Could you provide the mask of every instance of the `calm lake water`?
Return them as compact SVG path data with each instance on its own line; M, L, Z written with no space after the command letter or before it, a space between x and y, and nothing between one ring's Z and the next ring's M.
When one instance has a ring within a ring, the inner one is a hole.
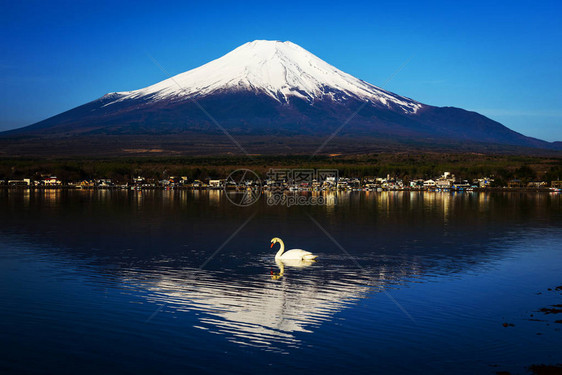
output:
M417 192L344 193L329 197L323 206L269 206L263 196L256 204L243 208L232 205L220 191L0 191L0 197L0 372L5 373L224 373L372 373L495 374L498 370L525 374L527 365L562 363L562 315L538 311L562 303L562 257L562 205L559 193L439 193ZM282 275L269 243L272 237L281 237L289 248L302 248L318 254L318 261L306 267L283 266Z

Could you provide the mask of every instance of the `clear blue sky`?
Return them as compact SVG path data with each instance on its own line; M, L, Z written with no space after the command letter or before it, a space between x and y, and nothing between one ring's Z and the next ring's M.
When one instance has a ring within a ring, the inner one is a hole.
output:
M167 78L146 55L153 55L170 73L177 74L219 57L245 42L257 39L290 40L344 71L376 85L427 104L442 106L455 106L480 112L519 132L550 141L562 139L562 1L471 1L463 2L445 1L315 2L218 2L24 1L2 1L0 7L0 38L2 50L0 57L0 130L28 125L97 98L108 92L138 89ZM387 84L382 84L411 56L410 63Z

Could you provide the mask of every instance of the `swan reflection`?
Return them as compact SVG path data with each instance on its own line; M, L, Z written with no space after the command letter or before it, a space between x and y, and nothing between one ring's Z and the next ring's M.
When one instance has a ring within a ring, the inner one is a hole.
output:
M303 259L287 259L275 258L275 262L280 272L273 272L271 277L273 280L277 280L284 276L285 266L297 268L303 268L308 267L317 262L313 259L301 260Z

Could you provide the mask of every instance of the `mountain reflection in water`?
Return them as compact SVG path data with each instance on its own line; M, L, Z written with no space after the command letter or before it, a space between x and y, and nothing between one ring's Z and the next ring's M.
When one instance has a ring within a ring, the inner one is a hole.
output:
M178 359L176 369L210 368L226 372L230 368L204 362L196 357L231 351L241 356L236 365L245 367L244 358L256 360L256 352L270 355L307 353L317 364L320 356L329 370L370 363L371 356L399 358L407 354L414 365L397 370L384 361L378 363L385 372L407 373L414 367L429 371L443 359L436 352L452 350L450 343L486 348L486 355L501 360L516 357L523 361L526 355L549 352L537 341L533 351L521 352L507 345L517 339L508 335L503 342L494 327L509 312L503 302L525 306L529 298L517 295L540 283L551 286L556 276L546 269L561 259L552 244L560 240L561 206L559 194L386 192L330 194L322 206L268 206L264 197L247 209L231 205L221 191L122 191L0 190L0 245L5 281L0 289L14 301L0 308L6 331L21 329L35 320L39 325L27 335L18 335L18 353L41 353L43 349L35 346L34 336L58 326L56 333L44 340L56 351L73 351L57 340L73 341L75 328L87 323L87 342L110 341L140 333L178 358L189 357L193 368ZM286 240L289 248L298 247L318 254L318 261L306 265L276 264L269 240L276 235ZM414 324L390 298L381 293L383 288L417 319ZM308 215L312 217L343 247L344 251L318 228ZM149 361L139 352L127 352L133 362ZM463 347L446 355L464 359L468 352ZM77 292L80 302L66 307L65 300ZM525 258L514 266L509 262L520 255ZM266 357L260 365L275 362L275 357ZM27 357L16 363L25 371ZM112 301L107 300L108 291L116 291ZM333 337L343 343L334 349ZM495 305L479 296L488 294ZM91 310L98 314L79 319ZM49 325L43 324L43 316L49 316ZM49 355L32 361L49 361ZM301 357L303 366L312 365ZM491 344L481 345L484 338Z

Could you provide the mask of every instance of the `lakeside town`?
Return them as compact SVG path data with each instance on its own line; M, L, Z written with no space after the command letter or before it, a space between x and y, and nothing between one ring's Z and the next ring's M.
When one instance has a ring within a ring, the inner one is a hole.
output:
M281 177L275 176L262 180L257 177L253 179L245 178L241 183L229 178L217 179L210 178L203 180L196 179L192 180L185 176L178 177L172 176L162 179L146 178L142 176L138 176L125 183L117 183L108 178L73 181L64 181L55 176L45 175L40 178L6 179L0 181L0 187L7 188L48 189L118 189L131 190L154 189L223 189L230 190L255 188L261 186L264 190L291 191L389 191L397 190L452 191L509 190L520 190L562 192L562 181L524 181L517 179L508 180L506 185L498 185L493 177L483 177L470 180L459 178L449 172L445 172L440 176L428 179L416 179L406 180L388 175L384 177L339 177L337 173L320 178L298 179L285 176Z

